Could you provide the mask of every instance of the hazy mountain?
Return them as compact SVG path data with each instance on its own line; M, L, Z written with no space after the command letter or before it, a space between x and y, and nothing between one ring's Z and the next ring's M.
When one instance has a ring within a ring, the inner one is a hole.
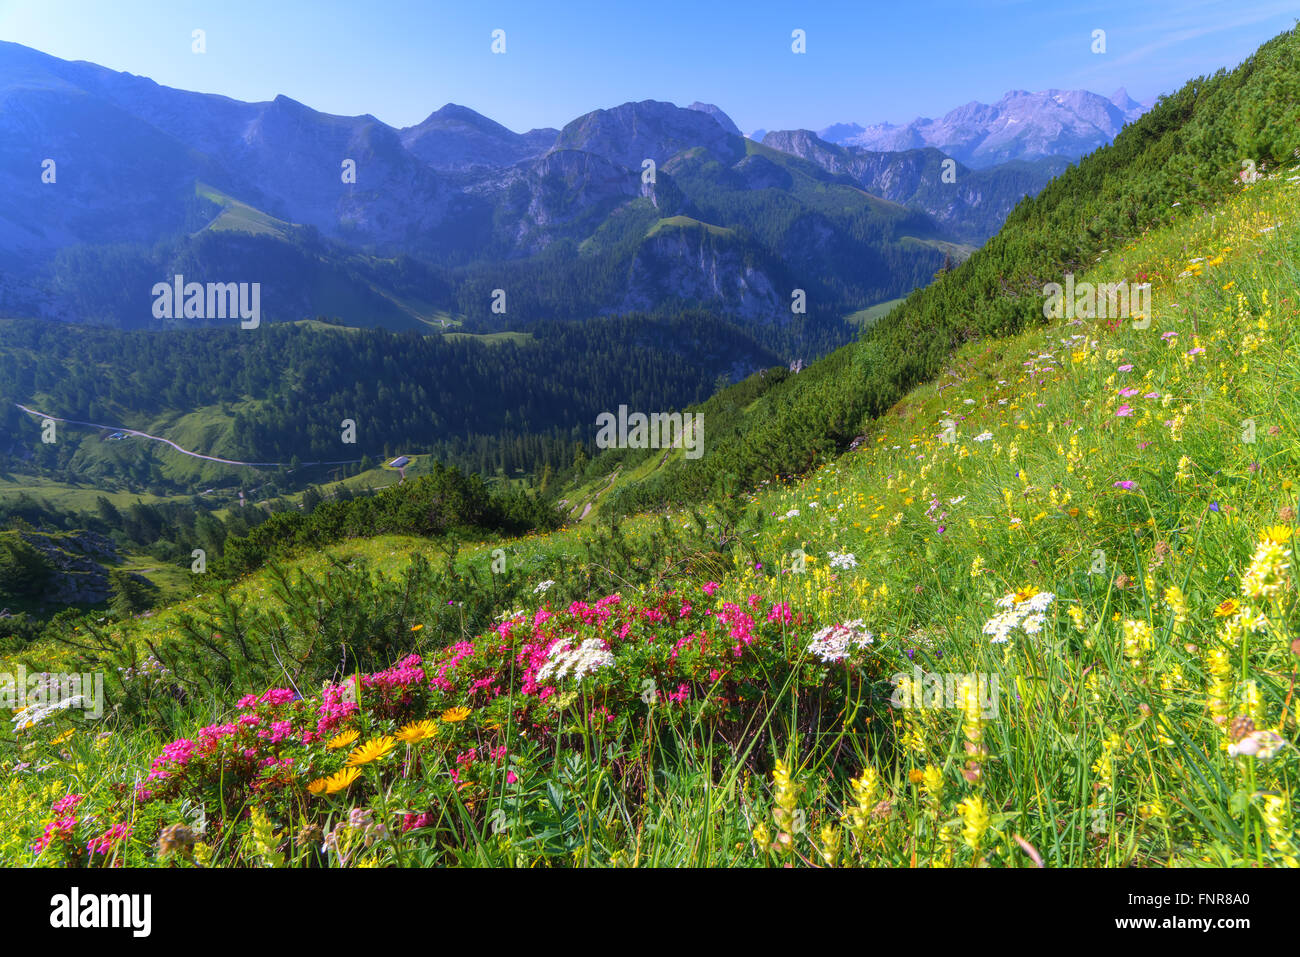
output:
M415 126L397 130L372 117L324 114L285 96L257 104L168 88L142 78L0 42L0 315L38 315L135 327L160 325L150 311L153 284L181 273L190 281L261 282L263 315L272 322L325 312L356 324L427 329L458 319L474 332L527 327L538 320L697 306L770 331L766 343L813 335L824 349L847 335L838 317L926 283L946 257L989 235L1018 195L1042 187L1038 170L981 176L963 168L958 190L934 191L927 185L940 155L873 156L798 134L778 134L779 150L748 141L723 111L703 102L684 108L651 99L592 111L562 127L517 133L463 106L448 103ZM804 290L809 312L791 313L794 289ZM42 182L44 159L56 162L55 182ZM496 289L509 294L505 312L491 308Z
M933 148L888 153L835 145L806 130L770 132L763 138L763 145L807 159L830 173L847 175L872 194L909 207L924 210L959 239L979 244L997 231L1007 215L1023 197L1037 194L1051 178L1070 165L1063 157L1049 157L1030 162L1018 160L983 169L972 169L959 163L952 167L947 181L944 177L945 154Z
M711 115L726 131L734 135L743 135L731 118L716 105L703 103L696 101L686 108Z
M518 134L466 107L448 103L418 125L400 130L400 138L403 145L432 168L440 170L464 170L507 166L543 153L553 144L558 133L556 129L536 129L524 134Z
M922 117L902 126L886 123L864 127L849 123L836 124L821 131L817 135L831 143L880 151L895 151L933 147L973 167L985 167L1015 159L1031 160L1049 156L1063 156L1074 159L1110 142L1122 127L1142 114L1147 107L1135 102L1122 87L1109 98L1086 91L1049 90L1040 92L1010 91L994 105L970 102L953 110L938 120Z

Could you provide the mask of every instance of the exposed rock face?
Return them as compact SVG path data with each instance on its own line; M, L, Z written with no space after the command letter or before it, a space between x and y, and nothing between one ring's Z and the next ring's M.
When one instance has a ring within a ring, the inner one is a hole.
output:
M1122 87L1109 98L1083 90L1010 91L994 105L971 102L952 110L939 120L922 117L902 126L884 123L863 128L856 124L836 124L821 131L822 138L838 145L855 146L878 151L900 151L933 147L973 167L982 168L1013 160L1030 160L1061 155L1074 160L1110 142L1125 124L1138 118L1147 108L1133 100Z
M848 177L873 195L926 212L960 239L979 244L997 231L1011 210L1025 195L1034 195L1069 164L1063 157L1052 157L1032 162L1014 161L984 169L971 169L934 148L912 149L902 152L878 152L857 147L835 145L806 130L768 132L762 144L813 162L829 173Z
M109 539L96 533L85 531L62 533L49 533L33 531L20 533L20 537L44 556L54 570L46 587L45 602L49 604L97 604L107 601L111 594L107 565L115 564L120 560L116 545ZM133 573L131 577L144 581L144 577Z
M627 296L619 308L623 311L641 310L668 295L681 302L720 307L744 320L768 323L785 321L790 315L789 306L776 290L768 273L747 260L744 248L737 244L716 238L705 229L687 227L663 230L641 244L631 264Z

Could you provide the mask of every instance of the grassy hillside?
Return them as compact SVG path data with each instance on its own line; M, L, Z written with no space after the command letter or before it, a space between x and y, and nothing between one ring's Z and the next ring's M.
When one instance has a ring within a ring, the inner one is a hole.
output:
M105 633L26 657L66 665L130 648L165 661L110 689L119 717L87 728L72 710L50 716L5 744L11 774L0 801L5 862L44 861L156 863L159 828L206 821L174 863L306 863L320 854L318 833L354 807L389 825L389 837L337 829L329 863L855 864L988 866L1263 865L1295 864L1299 837L1289 795L1298 766L1291 536L1296 526L1300 240L1300 168L1287 168L1216 206L1109 252L1082 279L1137 272L1153 281L1151 324L1081 318L959 348L939 376L888 411L859 448L796 483L763 487L748 502L759 515L728 533L723 512L704 517L713 556L667 556L660 587L592 588L603 566L596 528L465 546L453 559L427 543L393 537L351 543ZM684 514L634 520L618 533L649 553L694 520ZM339 683L315 691L341 646L364 665L359 701ZM949 675L978 679L914 707L890 706L917 674L924 692ZM247 653L224 696L215 667L242 642ZM581 682L545 672L549 661L592 670ZM69 819L47 808L68 793L82 796ZM508 586L488 569L496 547L506 552ZM566 656L564 643L595 639L583 657ZM494 609L507 614L497 627L478 623Z
M997 235L957 268L947 271L870 327L860 341L841 349L764 394L746 428L713 430L704 464L667 470L639 487L613 496L611 506L631 513L667 501L698 500L730 474L748 488L776 474L798 474L839 453L914 386L938 376L953 350L971 341L1013 333L1041 321L1043 285L1098 265L1098 258L1153 229L1187 222L1238 189L1243 168L1274 169L1291 164L1300 139L1295 103L1300 102L1300 35L1294 30L1272 40L1234 71L1192 80L1123 130L1111 145L1092 154L1054 179L1038 196L1019 203ZM1126 268L1104 278L1109 282L1135 279Z

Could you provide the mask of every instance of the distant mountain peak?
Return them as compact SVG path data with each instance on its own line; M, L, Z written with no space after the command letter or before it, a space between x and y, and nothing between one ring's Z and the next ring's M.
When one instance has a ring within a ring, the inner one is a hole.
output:
M1131 99L1122 87L1109 98L1084 90L1010 90L994 105L972 101L957 107L938 119L920 117L900 127L885 123L864 127L850 123L836 124L822 131L821 138L841 146L856 146L875 151L894 151L932 147L978 169L1017 159L1032 160L1050 156L1077 158L1111 141L1123 126L1137 118L1147 108Z
M713 117L727 132L738 136L743 135L740 130L727 114L715 105L695 101L686 108L707 114Z

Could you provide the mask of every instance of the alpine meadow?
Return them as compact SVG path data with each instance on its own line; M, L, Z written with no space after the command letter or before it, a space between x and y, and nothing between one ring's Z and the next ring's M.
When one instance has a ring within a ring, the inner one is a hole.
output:
M1161 869L1300 867L1300 625L1294 556L1300 527L1300 37L1294 16L1260 12L1239 58L1166 25L1134 37L1087 12L1035 59L972 51L900 98L862 92L854 124L827 76L890 84L850 56L811 80L788 78L831 51L830 28L762 3L729 45L771 36L717 68L688 62L578 91L539 69L543 39L503 13L469 18L475 70L515 69L507 94L484 78L480 112L452 103L409 125L320 111L286 95L250 100L250 83L318 85L321 106L352 102L324 73L244 70L218 29L182 31L165 57L104 46L104 65L41 51L1 17L0 81L0 776L0 866L77 869L84 898L96 871L261 869L426 868ZM1005 89L1054 74L1071 88L987 96L983 63ZM1148 100L1084 90L1128 71ZM626 16L629 76L652 53ZM792 110L821 128L751 129ZM167 86L192 59L204 93ZM718 104L669 102L695 81ZM1240 6L1207 4L1205 24L1233 18ZM841 11L845 32L868 31L872 17ZM1104 921L1138 910L1099 903ZM440 96L426 74L414 102ZM406 99L373 106L400 120Z

